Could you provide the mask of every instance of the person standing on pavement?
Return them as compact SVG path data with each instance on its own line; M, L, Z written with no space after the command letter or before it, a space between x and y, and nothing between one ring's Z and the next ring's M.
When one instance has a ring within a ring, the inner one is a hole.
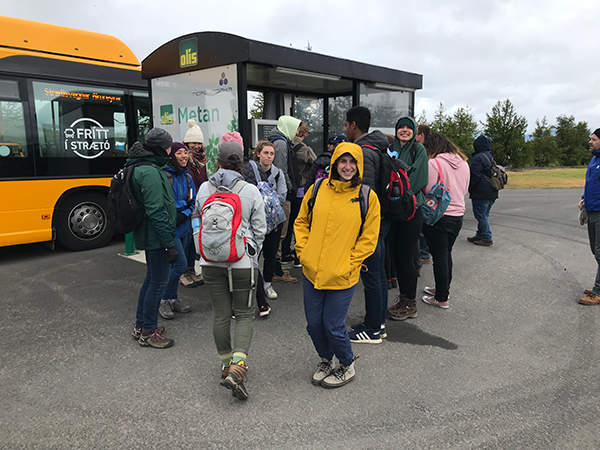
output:
M474 152L471 162L469 192L472 204L473 214L478 223L477 230L475 236L466 238L468 241L479 246L489 246L493 245L493 241L491 229L489 223L489 217L490 211L495 201L498 197L498 191L494 189L489 181L491 174L491 169L493 158L491 154L491 141L488 137L481 135L473 142Z
M363 152L357 144L341 143L334 151L329 177L320 183L316 197L312 200L313 185L306 193L295 226L297 240L295 249L302 265L304 302L308 333L321 360L311 382L327 388L336 388L348 383L355 377L354 356L345 322L347 313L356 287L363 262L375 251L378 241L380 222L380 207L376 192L369 190L368 198L362 198L361 177L363 170ZM335 355L341 364L335 369L333 359ZM363 224L362 207L367 209Z
M147 273L139 294L135 325L132 335L137 338L140 345L161 349L171 347L174 343L173 339L164 338L164 328L157 325L161 296L167 284L172 263L178 259L178 253L175 248L176 222L177 210L172 188L162 167L170 161L169 151L173 141L169 133L163 129L153 128L147 133L144 145L136 141L131 148L126 166L141 162L147 164L135 167L132 176L132 192L136 199L145 209L145 218L134 231L135 248L145 251Z
M587 295L579 300L579 303L585 305L595 305L600 304L600 127L592 133L589 143L589 150L593 155L587 169L584 189L584 193L578 205L580 209L584 208L587 213L588 219L587 225L590 247L597 263L597 271L594 285L592 289L587 289L583 292Z
M178 257L171 269L168 282L162 296L159 312L164 319L173 319L176 313L187 313L191 312L190 306L181 302L178 298L178 286L181 275L190 267L194 272L195 258L195 246L192 241L193 235L191 227L191 217L195 204L196 192L192 178L189 174L187 168L189 160L188 151L183 143L176 142L171 145L170 154L171 158L170 167L166 168L165 172L171 184L177 209L176 230L174 242ZM194 253L191 261L188 260L189 246L194 246Z
M329 139L327 146L327 150L321 154L316 158L312 167L309 171L304 186L305 193L309 187L313 185L316 179L325 178L328 176L331 159L333 152L338 145L343 142L348 142L348 141L345 135L339 135Z
M466 161L467 157L448 139L443 134L432 133L425 142L426 147L429 157L428 183L425 192L430 192L434 185L441 179L449 190L451 200L442 217L433 225L423 224L423 231L433 258L433 268L435 283L435 287L425 287L422 301L430 305L445 309L449 307L448 300L453 268L452 255L452 249L462 226L465 207L465 197L469 184L469 167Z
M423 264L429 264L431 261L431 255L430 255L427 243L422 231L419 235L418 249L418 253L415 254L415 264L420 276L420 270ZM425 124L421 124L417 126L417 130L415 140L419 144L423 145L427 137L431 134L431 130L429 126Z
M244 183L239 192L241 203L241 225L246 241L246 251L239 261L231 263L220 263L207 261L201 258L201 263L204 279L210 295L213 308L213 335L221 363L221 385L232 391L233 396L241 400L248 399L248 392L243 382L247 369L246 360L252 338L255 314L254 275L254 257L260 252L266 231L265 209L261 193L256 186L245 182L242 173L244 155L242 146L233 140L221 143L217 157L219 169L198 191L193 218L193 228L199 227L203 206L210 195L216 192L217 188L234 189L237 183ZM235 317L234 321L233 346L231 335L232 309Z

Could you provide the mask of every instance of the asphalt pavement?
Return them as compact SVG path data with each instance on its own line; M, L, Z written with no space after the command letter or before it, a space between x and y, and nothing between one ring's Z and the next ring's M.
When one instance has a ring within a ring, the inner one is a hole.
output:
M328 390L311 385L310 379L319 360L305 329L301 285L274 284L280 298L271 301L273 311L267 319L256 319L246 384L251 398L241 403L219 384L219 362L211 332L212 310L206 287L179 288L180 298L191 305L194 312L159 322L176 344L165 351L141 347L131 336L138 294L145 275L145 265L118 255L124 248L124 239L117 237L106 248L76 253L35 244L0 249L0 309L5 316L0 322L0 449L457 449L600 449L599 327L600 307L583 307L576 302L593 283L597 267L588 245L586 229L577 223L579 190L505 190L490 212L494 246L486 248L467 243L477 227L468 204L463 227L454 249L454 274L448 311L418 302L418 317L404 322L388 321L388 338L380 345L355 344L357 379L340 389ZM364 312L363 290L359 285L348 316L348 324L359 322ZM433 285L432 266L424 265L418 289ZM293 276L300 277L301 269L292 269ZM396 294L390 290L390 305Z

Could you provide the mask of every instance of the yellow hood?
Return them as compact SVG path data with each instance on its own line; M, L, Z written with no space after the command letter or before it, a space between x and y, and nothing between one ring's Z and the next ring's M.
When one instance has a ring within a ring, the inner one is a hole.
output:
M347 142L343 142L338 145L335 149L331 159L331 167L333 168L335 162L344 154L349 153L357 162L357 167L359 176L363 177L363 155L362 148L358 145L353 143ZM331 179L332 170L330 170L329 177Z

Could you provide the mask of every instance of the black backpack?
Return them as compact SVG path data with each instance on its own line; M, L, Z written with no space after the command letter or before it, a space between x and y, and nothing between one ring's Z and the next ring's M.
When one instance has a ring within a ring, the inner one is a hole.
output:
M114 226L117 232L126 234L135 230L143 221L145 217L145 208L135 199L132 189L131 180L135 167L152 164L148 162L138 162L123 168L112 178L108 195L107 216L108 222Z
M380 177L379 196L381 207L382 216L391 221L399 222L411 220L415 215L417 207L417 203L415 195L411 189L408 174L410 167L400 159L391 156L386 151L380 154ZM369 145L364 145L364 147L374 148Z
M300 177L296 155L296 151L301 147L302 143L297 144L297 145L290 149L290 145L288 140L285 137L278 135L271 137L270 142L273 143L278 140L283 140L286 144L288 154L287 161L287 170L288 174L291 184L290 190L287 192L293 194L291 198L295 198L297 191L300 186Z

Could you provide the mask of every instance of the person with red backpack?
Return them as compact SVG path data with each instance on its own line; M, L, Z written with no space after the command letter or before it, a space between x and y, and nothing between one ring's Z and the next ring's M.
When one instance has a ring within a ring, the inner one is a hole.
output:
M221 363L221 385L231 390L234 397L243 400L248 399L248 392L243 382L247 369L246 363L253 331L255 312L256 273L254 269L254 258L261 251L266 231L265 209L262 195L257 187L245 181L242 172L244 154L242 146L234 140L221 143L217 158L219 169L198 191L193 218L194 231L198 226L200 261L204 279L210 295L213 308L213 335ZM232 307L235 317L233 342L231 335Z

